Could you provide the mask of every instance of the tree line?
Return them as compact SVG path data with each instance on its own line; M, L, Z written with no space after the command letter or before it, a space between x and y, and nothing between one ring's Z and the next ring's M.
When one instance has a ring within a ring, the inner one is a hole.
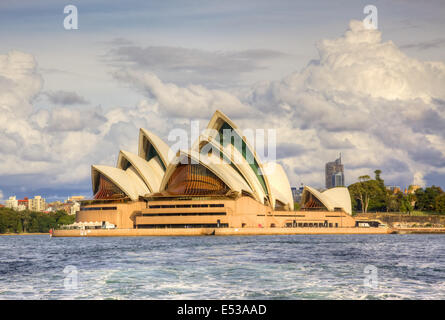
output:
M8 208L0 208L0 233L20 233L24 232L31 233L48 233L51 228L56 228L61 225L74 223L75 217L74 215L69 215L63 210L48 213L38 212L26 210L22 211L18 211Z
M439 187L434 185L430 187L420 188L409 194L404 194L401 190L395 193L385 187L384 181L381 177L382 170L374 170L375 178L373 179L368 175L360 176L357 183L352 184L348 187L351 197L353 211L365 213L368 212L401 212L410 213L415 210L440 214L445 214L445 192Z

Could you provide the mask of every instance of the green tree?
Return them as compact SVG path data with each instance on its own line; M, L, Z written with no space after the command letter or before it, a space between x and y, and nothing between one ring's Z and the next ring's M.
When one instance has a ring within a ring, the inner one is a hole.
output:
M75 215L68 215L64 210L48 213L38 212L34 212L26 210L18 212L8 208L0 208L0 233L15 232L19 233L22 232L40 232L44 233L48 232L50 228L54 228L64 224L72 224L75 219Z
M432 212L436 211L436 197L444 193L442 189L440 187L436 186L432 186L424 189L420 189L416 190L415 195L417 200L416 203L416 209L423 211L427 211Z
M23 228L22 224L21 219L18 218L17 221L17 225L15 231L16 233L20 233L23 232Z
M411 214L411 213L413 209L413 205L412 207L411 202L408 197L409 196L403 196L403 197L401 201L400 211L406 213Z
M445 193L441 193L443 194L438 195L435 200L435 206L436 212L440 213L441 214L445 214Z
M381 189L379 183L375 180L370 179L369 175L359 176L359 182L351 185L348 188L350 192L352 202L358 202L354 207L361 209L362 213L366 213L371 202L376 196L381 193Z
M402 197L403 199L403 194L400 192L396 194L389 190L386 190L386 211L389 212L396 212L400 211L401 203Z
M375 175L375 179L379 184L379 186L383 189L381 190L385 190L384 180L382 178L381 180L381 175L382 171L379 169L378 169L374 171Z
M378 169L374 171L375 175L375 183L377 184L378 190L376 190L376 194L370 200L368 210L375 211L387 211L387 201L388 203L387 195L388 193L385 186L384 181L381 177L381 175L382 171Z

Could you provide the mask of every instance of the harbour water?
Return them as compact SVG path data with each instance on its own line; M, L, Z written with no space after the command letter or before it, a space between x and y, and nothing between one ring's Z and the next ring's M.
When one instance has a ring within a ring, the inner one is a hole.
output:
M216 237L51 238L46 235L30 236L0 236L0 299L445 299L445 235L317 235Z

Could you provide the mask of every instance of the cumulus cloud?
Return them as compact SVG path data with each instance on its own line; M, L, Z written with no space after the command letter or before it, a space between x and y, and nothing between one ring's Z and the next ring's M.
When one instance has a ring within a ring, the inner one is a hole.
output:
M136 152L138 127L149 127L158 132L162 133L164 129L159 125L160 121L150 122L157 118L154 111L157 106L147 103L142 103L127 110L123 107L108 108L106 111L101 108L71 107L34 108L33 102L41 92L43 81L37 70L37 63L31 55L15 51L0 56L0 80L3 84L0 88L0 163L0 182L4 191L5 184L15 185L20 181L30 188L71 185L82 182L88 184L91 164L107 162L111 164L116 161L117 153L120 147L126 147L130 151ZM119 143L123 140L115 137L124 137L132 144ZM126 132L131 132L131 136L125 136L125 124L129 127Z
M414 175L412 183L414 185L420 185L418 186L424 187L426 186L426 182L424 178L424 176L422 172L416 172Z
M321 171L323 162L334 158L338 152L343 151L347 169L349 164L353 169L348 174L353 181L362 172L371 172L376 168L386 169L386 176L401 183L410 183L414 174L420 172L425 173L436 170L445 164L445 152L443 136L443 126L445 118L445 109L442 103L445 92L445 64L441 62L424 62L409 57L390 41L382 42L379 30L366 30L361 21L351 21L349 28L341 38L320 41L317 46L320 58L310 62L303 70L291 74L281 81L259 84L244 92L241 101L247 104L254 105L264 113L292 119L292 125L284 127L287 132L291 127L295 134L295 139L302 137L301 130L310 133L310 143L314 150L305 152L317 163ZM309 183L317 183L318 176L309 174L302 177ZM304 156L291 159L285 159L290 167L303 160ZM391 163L401 163L407 166L392 166Z
M77 94L76 92L59 90L60 91L52 91L46 92L44 93L50 102L57 105L67 105L84 104L88 104L88 101L83 97Z
M143 127L153 131L165 139L170 129L180 127L186 129L191 120L200 119L205 123L216 109L220 109L236 121L240 128L276 129L277 135L277 157L287 172L292 184L306 183L318 187L323 185L325 162L335 159L341 151L345 166L347 183L353 183L358 176L380 169L388 182L403 185L428 183L428 177L437 172L444 174L445 158L444 124L445 118L445 64L441 62L428 62L410 58L390 41L382 42L380 31L364 29L360 21L352 21L347 31L337 39L320 41L317 45L319 57L311 61L302 70L294 72L279 81L257 83L248 88L229 91L210 88L206 85L181 85L164 81L153 71L125 66L114 72L114 77L127 86L139 92L143 97L137 105L106 108L81 106L42 108L33 108L34 99L41 93L43 82L33 56L18 52L0 55L0 176L7 177L3 181L27 181L22 176L35 177L28 184L63 185L81 183L89 184L90 164L115 164L119 149L136 152L138 128ZM178 65L178 72L186 73L185 66ZM171 66L177 63L172 60L164 63ZM252 52L241 60L252 56ZM209 64L218 63L210 59Z
M217 108L223 108L226 112L235 116L241 116L253 113L254 109L249 106L242 103L239 98L232 94L223 90L209 89L200 85L190 85L186 87L181 87L171 83L164 83L154 74L150 72L138 72L130 70L120 70L114 74L117 79L132 85L148 98L151 98L159 104L159 112L166 116L172 117L195 118L209 118Z

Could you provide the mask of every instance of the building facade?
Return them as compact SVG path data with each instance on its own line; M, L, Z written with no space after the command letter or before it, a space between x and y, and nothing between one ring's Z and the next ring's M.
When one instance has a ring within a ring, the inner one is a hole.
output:
M31 211L45 211L46 209L46 203L45 199L40 196L35 196L34 198L30 199L28 199L28 209Z
M341 162L341 154L340 157L334 161L326 163L325 168L325 185L326 189L329 189L335 187L341 187L345 186L344 171L344 166Z
M18 199L17 201L16 196L11 196L6 200L5 201L5 207L12 209L17 210L18 206Z

